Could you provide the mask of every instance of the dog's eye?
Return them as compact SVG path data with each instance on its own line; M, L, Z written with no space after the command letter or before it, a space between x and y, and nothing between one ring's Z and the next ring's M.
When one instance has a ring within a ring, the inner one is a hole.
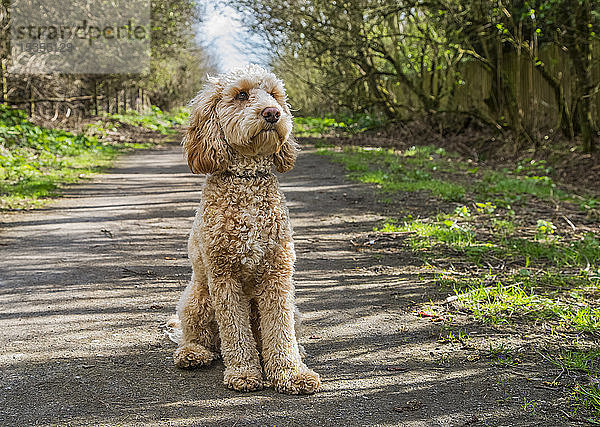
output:
M249 94L245 91L240 91L235 97L235 99L240 100L248 100L249 98Z

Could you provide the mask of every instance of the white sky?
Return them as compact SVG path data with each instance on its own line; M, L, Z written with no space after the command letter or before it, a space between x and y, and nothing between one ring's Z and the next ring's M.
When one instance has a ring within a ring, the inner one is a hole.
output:
M201 1L205 8L205 15L203 21L199 26L196 33L198 42L209 49L216 58L221 71L228 71L238 66L250 63L264 64L266 60L267 50L256 52L256 48L251 49L244 45L244 39L258 42L258 38L249 32L242 24L243 20L239 13L227 5L216 5L208 0Z

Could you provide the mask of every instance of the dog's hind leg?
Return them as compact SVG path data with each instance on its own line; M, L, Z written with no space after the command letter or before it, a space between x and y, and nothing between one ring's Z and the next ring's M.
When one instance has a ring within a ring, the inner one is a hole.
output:
M214 311L208 289L206 276L202 268L194 268L192 279L185 290L177 306L177 313L182 327L182 338L177 349L174 354L174 360L177 367L182 368L192 368L208 364L216 358L219 346L218 327L214 317Z

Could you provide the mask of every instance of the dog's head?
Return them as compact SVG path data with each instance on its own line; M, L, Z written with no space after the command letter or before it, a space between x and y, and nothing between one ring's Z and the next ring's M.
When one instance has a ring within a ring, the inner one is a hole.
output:
M292 118L283 84L274 74L256 65L250 65L226 74L211 78L200 93L191 101L192 111L189 125L183 142L189 165L193 173L214 173L226 169L231 149L245 156L272 156L278 172L289 171L294 165L297 152L297 146L291 137L292 125Z

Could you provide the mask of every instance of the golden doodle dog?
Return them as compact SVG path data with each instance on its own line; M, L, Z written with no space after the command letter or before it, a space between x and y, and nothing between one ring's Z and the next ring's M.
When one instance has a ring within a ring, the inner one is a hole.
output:
M294 167L298 147L292 138L292 117L282 82L273 74L258 66L251 65L209 80L204 88L191 103L193 111L183 143L189 166L193 173L208 174L188 243L189 256L193 269L192 278L176 307L181 333L174 359L176 367L191 368L208 364L221 354L225 365L224 384L229 388L241 391L259 390L270 383L279 393L308 394L316 392L321 384L319 375L307 367L302 360L303 350L297 343L298 312L295 306L293 279L295 256L292 232L284 197L272 169L285 173ZM265 382L261 366L261 357L264 366Z

